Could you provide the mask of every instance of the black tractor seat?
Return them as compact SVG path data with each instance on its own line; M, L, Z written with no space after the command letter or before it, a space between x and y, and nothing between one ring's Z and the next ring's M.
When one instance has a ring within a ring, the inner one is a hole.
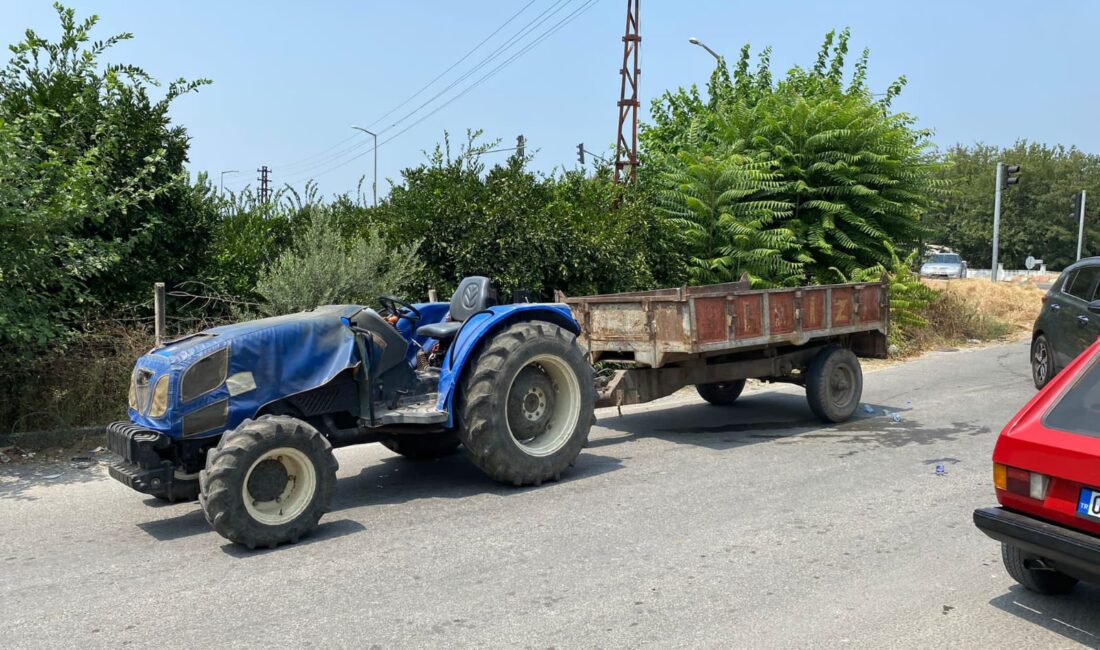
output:
M443 342L448 342L455 337L465 321L471 316L497 303L496 291L492 287L488 278L480 276L471 276L463 279L452 297L448 314L443 321L418 327L416 331L416 335L433 338Z

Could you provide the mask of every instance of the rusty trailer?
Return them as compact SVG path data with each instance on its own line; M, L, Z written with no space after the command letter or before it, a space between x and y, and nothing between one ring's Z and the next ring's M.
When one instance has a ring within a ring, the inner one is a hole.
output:
M594 363L618 367L612 372L599 373L597 406L616 406L645 402L665 396L685 386L696 385L704 399L715 404L732 404L749 378L805 385L810 406L820 418L834 422L848 419L858 405L863 385L858 357L885 357L889 324L888 284L884 281L807 287L752 290L746 280L731 283L579 297L556 296L570 307L581 328L580 341L588 349Z

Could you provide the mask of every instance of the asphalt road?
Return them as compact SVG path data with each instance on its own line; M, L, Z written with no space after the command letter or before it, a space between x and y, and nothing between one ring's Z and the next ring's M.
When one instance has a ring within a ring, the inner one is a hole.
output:
M864 397L876 412L836 427L815 424L800 394L789 387L753 389L733 409L712 408L686 392L646 407L605 410L573 473L541 488L509 489L488 481L461 456L427 463L408 462L375 445L338 451L341 468L335 508L312 538L271 551L246 552L212 533L195 504L159 506L105 477L101 469L0 465L0 639L5 647L464 647L547 648L630 647L796 648L1085 647L1100 644L1100 587L1087 586L1064 598L1039 597L1019 589L1001 568L998 546L971 526L971 511L992 502L989 454L1000 427L1032 394L1023 344L938 354L907 364L867 372Z

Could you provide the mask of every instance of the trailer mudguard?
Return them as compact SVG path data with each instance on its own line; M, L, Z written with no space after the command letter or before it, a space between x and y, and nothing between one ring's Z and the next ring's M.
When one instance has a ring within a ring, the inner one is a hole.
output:
M523 303L493 306L473 315L465 321L444 359L438 386L437 410L447 411L448 427L455 427L453 403L455 391L470 357L481 342L499 330L514 322L542 320L561 326L577 335L581 330L568 305L557 303Z

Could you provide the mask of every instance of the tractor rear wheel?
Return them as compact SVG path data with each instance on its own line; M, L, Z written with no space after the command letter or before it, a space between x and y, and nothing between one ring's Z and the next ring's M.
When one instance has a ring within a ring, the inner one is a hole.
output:
M457 451L460 444L458 437L454 432L449 432L401 435L395 438L381 441L381 444L391 451L411 460L428 460L435 459L450 455Z
M561 473L571 466L585 444L592 424L595 397L593 372L583 349L573 334L560 326L544 321L515 323L492 336L471 361L464 375L458 400L459 436L475 464L494 479L517 486L528 485L559 478Z
M200 501L208 522L225 538L248 547L273 547L285 542L292 543L316 528L320 517L328 510L336 480L337 463L329 443L316 429L304 422L288 416L263 416L255 420L247 420L234 430L223 434L217 446L207 454L206 468L200 472Z

